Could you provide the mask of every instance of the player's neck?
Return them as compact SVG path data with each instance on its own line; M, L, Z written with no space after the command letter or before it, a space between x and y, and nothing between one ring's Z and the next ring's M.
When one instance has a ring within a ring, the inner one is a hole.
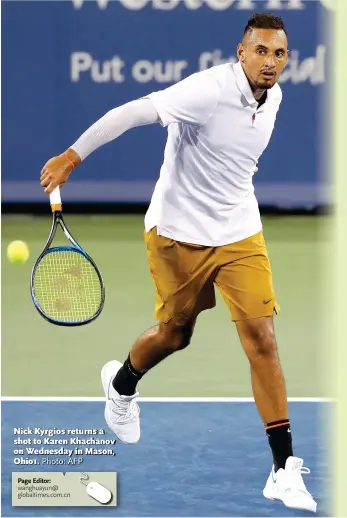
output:
M264 94L265 90L266 89L258 89L260 88L253 89L253 87L251 86L254 97L258 102Z
M256 86L252 81L248 75L243 65L241 65L243 69L245 75L247 79L253 94L254 97L258 102L263 95L265 91L265 89L261 89Z
M248 78L248 81L250 85L254 97L258 102L264 94L265 90L266 89L261 89L253 84L252 85L252 81Z

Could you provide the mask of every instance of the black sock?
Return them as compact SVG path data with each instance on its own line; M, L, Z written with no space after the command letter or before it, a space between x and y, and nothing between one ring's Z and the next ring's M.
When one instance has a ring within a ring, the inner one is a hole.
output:
M136 386L138 382L142 377L144 373L138 372L132 365L130 359L130 353L123 365L118 372L112 382L112 384L116 391L121 395L125 395L129 396L134 394L136 390Z
M290 427L290 423L288 419L286 419L268 423L267 423L265 427L270 446L272 451L275 471L281 468L285 469L285 464L288 457L293 456L292 441L292 437Z

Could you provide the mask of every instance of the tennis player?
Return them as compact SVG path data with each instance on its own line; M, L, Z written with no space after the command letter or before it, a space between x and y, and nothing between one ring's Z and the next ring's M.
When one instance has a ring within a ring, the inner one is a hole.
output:
M264 425L273 456L273 466L263 492L265 498L281 500L287 507L316 512L316 503L306 488L302 476L308 469L303 467L303 459L294 456L285 384L275 338L273 315L279 310L273 285L271 269L252 180L259 158L269 143L282 97L281 89L277 82L288 58L287 34L282 19L271 14L255 14L250 17L237 51L238 62L219 65L193 75L170 87L111 110L88 129L68 150L47 162L41 173L41 185L47 194L64 184L74 168L96 149L132 128L157 122L169 129L162 168L145 219L145 237L150 271L156 288L155 316L159 323L137 339L124 363L112 360L103 367L101 375L106 398L105 418L108 425L122 442L135 443L140 439L140 426L137 384L147 372L171 354L189 346L198 314L216 305L214 286L219 289L229 309L250 364L252 386L256 404Z

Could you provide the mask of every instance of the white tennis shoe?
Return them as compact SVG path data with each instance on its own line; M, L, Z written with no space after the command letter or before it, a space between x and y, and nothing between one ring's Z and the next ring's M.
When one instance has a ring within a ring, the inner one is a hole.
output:
M285 469L279 469L275 474L273 466L263 492L264 497L274 500L281 500L285 506L289 508L310 511L316 513L317 505L312 496L307 490L303 481L302 474L309 474L310 470L303 466L303 459L295 457L289 457L286 462Z
M120 395L113 387L112 382L117 373L122 366L122 363L115 361L110 361L101 369L101 379L106 399L105 412L105 419L108 426L113 431L120 441L130 444L138 442L140 438L140 410L136 400L139 394L138 392L131 396Z

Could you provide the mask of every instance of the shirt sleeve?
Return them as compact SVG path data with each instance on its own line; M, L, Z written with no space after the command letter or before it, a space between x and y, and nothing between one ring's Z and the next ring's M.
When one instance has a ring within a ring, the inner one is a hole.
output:
M217 80L210 71L206 71L196 73L166 89L152 93L147 96L153 103L160 118L161 124L165 127L172 123L184 123L192 125L202 125L211 115L218 102L220 92L220 88Z
M136 127L155 123L159 122L158 115L153 104L149 99L139 99L113 109L108 112L100 119L87 129L71 147L80 157L82 161L90 154L98 148L107 143L117 138L129 129Z

